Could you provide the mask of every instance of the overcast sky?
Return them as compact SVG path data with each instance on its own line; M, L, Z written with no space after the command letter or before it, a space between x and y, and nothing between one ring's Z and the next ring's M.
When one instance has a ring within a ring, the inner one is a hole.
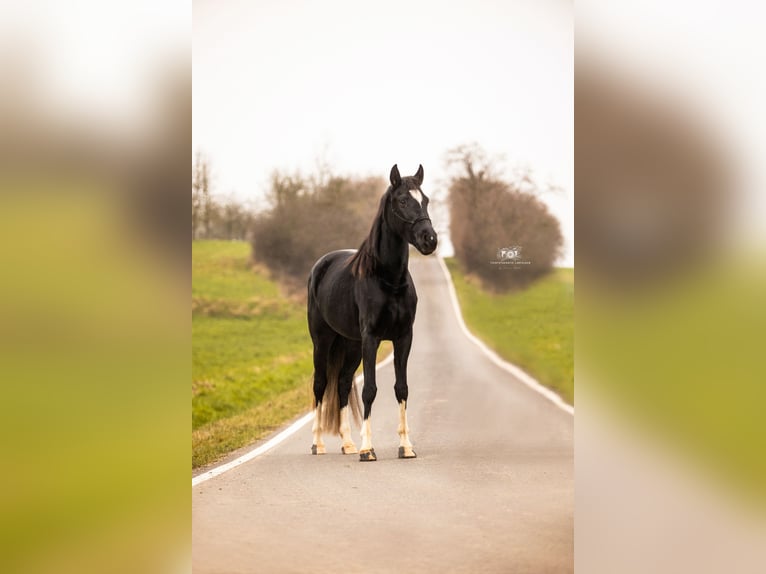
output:
M528 165L541 182L559 185L565 192L542 196L561 223L565 239L565 254L559 263L573 265L573 33L571 3L565 1L345 2L313 2L297 0L223 1L195 0L193 18L193 150L203 150L213 162L216 191L246 198L262 197L272 169L312 171L317 157L323 154L338 173L386 176L395 162L403 174L412 174L422 162L426 176L423 188L427 194L444 182L444 151L461 143L478 142L489 154L504 154L509 166Z

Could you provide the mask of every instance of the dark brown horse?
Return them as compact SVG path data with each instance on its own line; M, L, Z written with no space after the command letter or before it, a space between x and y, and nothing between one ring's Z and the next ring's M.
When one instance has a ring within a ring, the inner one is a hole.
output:
M322 431L341 434L343 454L359 453L361 461L375 461L376 457L372 444L370 418L372 405L377 393L375 364L377 350L382 340L392 340L394 348L395 393L399 406L399 458L416 458L410 441L406 413L408 396L407 364L412 342L412 330L417 304L417 295L408 267L410 243L425 255L433 253L437 245L437 237L428 214L428 199L420 188L424 175L422 164L414 176L401 177L395 164L390 173L390 186L382 197L369 234L357 251L345 250L327 253L314 264L308 280L308 324L314 347L314 386L315 416L312 454L325 453ZM358 422L360 410L353 375L362 360L364 364L362 443L359 452L350 436L349 406Z

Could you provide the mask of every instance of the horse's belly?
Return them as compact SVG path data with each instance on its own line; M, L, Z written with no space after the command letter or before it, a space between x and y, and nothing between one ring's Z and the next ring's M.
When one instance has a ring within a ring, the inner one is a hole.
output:
M325 318L326 321L335 332L350 340L361 340L361 335L358 324L358 321L352 322L347 320L343 321L338 320L332 317L328 318Z
M359 324L359 314L355 303L352 297L344 296L340 297L336 296L328 300L324 307L323 318L332 329L339 334L348 339L357 340L361 339Z

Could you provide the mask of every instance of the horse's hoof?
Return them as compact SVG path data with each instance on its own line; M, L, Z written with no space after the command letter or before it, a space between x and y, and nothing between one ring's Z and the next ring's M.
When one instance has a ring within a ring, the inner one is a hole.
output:
M398 452L398 458L403 459L417 458L417 456L414 450L410 447L400 446Z
M326 453L326 449L324 445L320 446L318 446L314 444L311 448L312 455L319 455L324 454Z
M359 453L360 461L362 462L371 461L375 461L377 460L374 449L371 449L366 451L362 451Z
M350 444L352 445L346 445L342 446L341 450L344 455L352 454L356 454L359 452L357 448L354 444Z

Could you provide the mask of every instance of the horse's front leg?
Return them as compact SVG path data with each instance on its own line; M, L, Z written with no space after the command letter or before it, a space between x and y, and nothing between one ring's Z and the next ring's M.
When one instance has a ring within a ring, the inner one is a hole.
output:
M404 336L394 341L394 357L395 377L396 379L394 388L397 401L399 405L399 419L398 432L400 439L400 444L398 452L399 458L416 458L416 454L413 449L409 436L409 428L406 414L408 395L407 372L407 364L412 342L412 333L411 331Z
M377 394L376 379L376 360L377 350L381 340L369 334L364 334L362 340L362 351L364 382L362 396L364 409L361 436L362 441L359 453L360 457L360 461L373 461L377 460L371 439L371 423L370 418L372 405Z

